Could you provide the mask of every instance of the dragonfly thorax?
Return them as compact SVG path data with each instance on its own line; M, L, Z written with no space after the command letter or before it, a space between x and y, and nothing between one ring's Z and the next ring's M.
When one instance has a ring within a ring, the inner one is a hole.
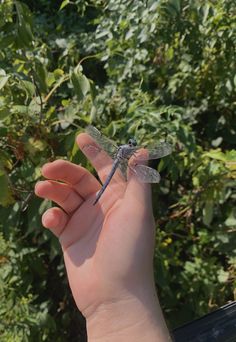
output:
M135 146L131 146L128 144L124 144L126 145L122 145L118 148L117 157L119 159L128 159L135 153L136 149L136 147Z
M128 159L134 154L137 149L137 143L136 139L132 138L131 137L128 141L128 143L120 146L118 149L117 154L117 158L120 159Z

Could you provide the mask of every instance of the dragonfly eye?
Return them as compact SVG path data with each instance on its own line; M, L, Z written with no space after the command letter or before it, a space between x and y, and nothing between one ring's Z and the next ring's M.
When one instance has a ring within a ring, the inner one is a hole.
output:
M129 146L133 147L137 146L137 142L136 139L129 139L128 143L129 145Z

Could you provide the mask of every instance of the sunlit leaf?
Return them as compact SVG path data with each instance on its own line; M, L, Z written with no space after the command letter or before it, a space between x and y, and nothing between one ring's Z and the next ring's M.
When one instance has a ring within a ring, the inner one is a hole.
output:
M204 155L213 159L224 161L226 160L226 157L224 153L219 150L213 150L211 151L204 154Z
M6 75L5 71L2 69L0 69L0 89L1 89L5 86L7 82L10 77L10 75Z
M61 10L67 6L70 2L69 0L64 0L61 4L60 8L58 9Z
M84 75L80 72L74 71L71 75L71 79L74 89L79 100L82 100L90 90L90 83L86 76Z
M231 226L236 226L236 210L232 210L230 214L226 220L225 222L226 226L233 227Z
M227 272L222 269L218 271L218 280L220 283L224 283L228 280L229 276L229 272Z

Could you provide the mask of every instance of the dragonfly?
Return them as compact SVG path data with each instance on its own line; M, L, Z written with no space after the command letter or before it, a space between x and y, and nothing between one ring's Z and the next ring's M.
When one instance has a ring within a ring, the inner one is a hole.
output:
M118 167L125 179L127 179L127 168L129 167L134 174L140 182L147 183L159 183L160 179L160 174L156 170L140 163L150 160L157 159L167 156L172 153L172 148L170 144L166 142L160 143L159 145L152 147L146 147L138 146L135 138L130 138L126 144L118 146L117 144L107 137L101 133L98 129L91 125L86 127L86 133L88 133L100 148L106 152L113 160L113 164L111 170L97 195L93 204L94 205L98 202L101 197L109 184ZM129 164L129 160L133 155L138 163ZM91 145L90 148L96 148Z

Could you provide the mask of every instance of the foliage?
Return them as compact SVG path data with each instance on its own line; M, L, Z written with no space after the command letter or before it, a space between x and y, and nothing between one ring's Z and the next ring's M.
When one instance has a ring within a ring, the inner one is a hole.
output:
M30 248L23 247L11 240L5 241L2 234L0 235L1 253L1 286L0 290L1 302L1 324L0 328L2 340L23 341L27 341L30 336L35 338L42 328L41 341L45 340L48 336L48 330L55 332L55 323L48 314L48 303L42 302L37 306L32 305L34 298L33 294L29 291L32 291L31 283L36 272L32 272L32 270L43 271L43 267L42 262L36 253L37 249L36 247ZM41 252L39 256L42 257Z
M162 175L160 186L153 189L153 201L157 227L157 244L155 258L156 280L165 314L172 328L189 320L200 316L234 298L236 258L235 239L236 216L235 205L236 163L235 76L235 6L233 0L207 1L166 0L126 1L122 0L30 1L1 0L0 5L0 188L1 237L0 242L0 295L2 299L0 331L3 341L72 340L76 336L85 340L84 324L76 312L68 289L59 246L54 238L41 228L40 215L50 203L42 202L31 195L35 183L40 177L40 168L47 161L62 157L89 167L74 143L75 136L90 122L118 141L125 142L130 135L135 135L138 141L151 143L166 139L174 146L174 153L153 166L158 168ZM54 291L55 284L60 290Z

